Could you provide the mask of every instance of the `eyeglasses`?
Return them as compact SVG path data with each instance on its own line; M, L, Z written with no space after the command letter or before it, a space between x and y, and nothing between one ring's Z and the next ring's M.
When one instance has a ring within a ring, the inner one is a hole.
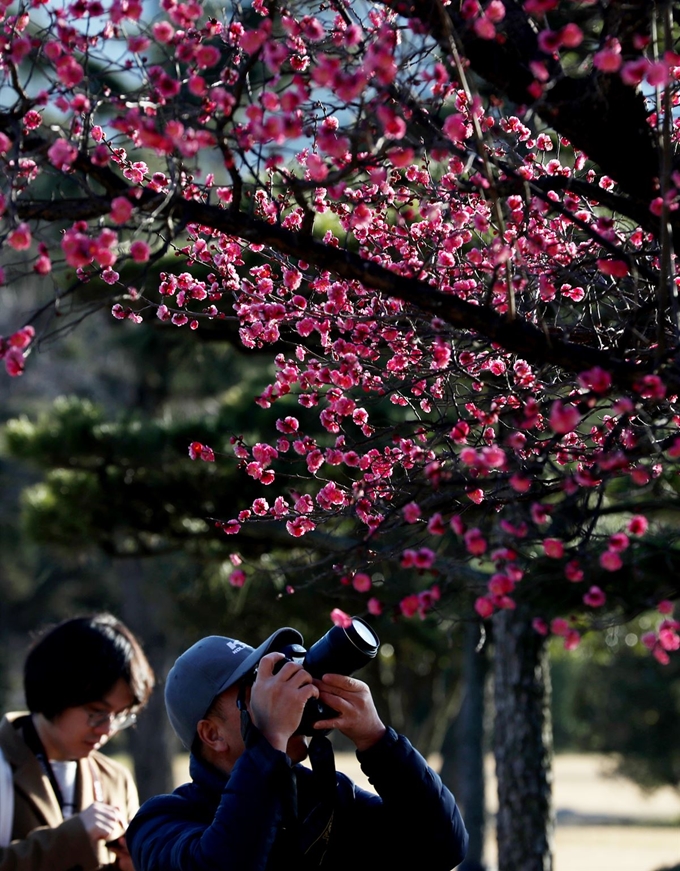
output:
M87 715L87 723L90 728L98 728L107 723L111 731L115 732L123 730L135 724L137 719L136 713L125 711L116 714L107 712L93 711L89 711L85 708Z

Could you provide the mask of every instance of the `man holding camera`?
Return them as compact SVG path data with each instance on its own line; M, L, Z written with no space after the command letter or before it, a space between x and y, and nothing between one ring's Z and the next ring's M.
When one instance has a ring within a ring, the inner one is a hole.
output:
M137 871L302 871L319 868L329 871L374 871L412 867L448 871L464 859L468 836L453 796L407 739L385 726L378 715L368 685L346 674L327 673L313 677L306 668L307 661L281 652L303 642L298 631L284 627L255 649L238 641L214 635L201 640L179 657L168 676L165 694L169 718L180 739L191 750L190 771L192 779L169 796L157 796L144 803L125 835ZM360 789L348 777L335 771L332 747L324 734L335 727L355 744L359 762L378 795ZM312 769L298 765L309 753ZM312 708L311 727L301 726ZM307 735L314 733L308 748Z

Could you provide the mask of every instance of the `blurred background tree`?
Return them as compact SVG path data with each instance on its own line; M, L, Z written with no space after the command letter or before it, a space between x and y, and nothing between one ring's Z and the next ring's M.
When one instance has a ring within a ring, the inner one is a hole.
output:
M611 771L629 778L647 791L668 785L680 792L680 746L676 737L680 720L680 666L674 658L665 667L649 656L639 638L653 626L653 616L644 614L624 625L612 626L603 636L589 636L575 653L567 655L556 647L552 654L552 671L554 694L554 738L557 751L597 752L611 755Z

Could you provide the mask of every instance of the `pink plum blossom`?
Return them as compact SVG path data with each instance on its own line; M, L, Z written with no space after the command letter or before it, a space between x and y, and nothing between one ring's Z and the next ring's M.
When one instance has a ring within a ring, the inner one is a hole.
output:
M609 73L617 72L620 68L622 64L621 49L621 45L616 38L609 37L602 49L594 54L593 59L593 65L602 72Z
M115 197L111 203L111 212L110 210L111 219L117 224L123 224L130 219L133 212L133 206L130 200L126 197Z
M367 608L370 614L374 616L378 616L382 613L383 609L382 603L375 597L371 597L367 603Z
M338 608L334 608L331 612L330 617L332 622L336 625L345 628L350 627L352 618L345 612Z
M565 575L568 580L573 583L581 582L584 578L584 572L582 569L578 560L570 560L565 566Z
M660 625L658 631L659 645L666 651L676 651L680 649L680 636L677 631L680 629L680 622L673 620L664 620Z
M399 608L403 616L408 618L413 616L418 612L419 604L419 600L417 594L412 594L405 597L399 602Z
M145 262L149 260L150 254L149 244L142 240L135 240L130 247L130 255L135 262Z
M299 428L299 421L294 417L288 416L284 418L276 421L276 429L280 432L290 434L297 432Z
M467 122L463 115L455 113L447 117L442 125L442 129L445 135L454 142L461 142L465 140L469 134Z
M7 239L8 244L17 251L26 250L31 247L32 237L30 227L26 222L21 222L15 229L11 231Z
M564 648L567 650L572 650L576 649L579 645L581 640L581 636L579 632L572 628L564 636Z
M468 490L466 495L470 500L476 504L480 504L485 500L484 491L480 488L473 488Z
M5 369L10 377L16 377L24 373L23 372L25 367L25 357L23 351L20 349L15 347L8 349L4 356Z
M192 442L189 447L189 455L192 460L200 459L207 462L214 462L215 458L214 451L207 445L197 442Z
M629 273L629 269L628 265L625 261L617 259L606 259L602 258L597 260L597 264L599 271L606 275L618 278L625 278Z
M664 398L666 394L666 387L661 378L657 375L646 375L639 379L635 386L636 391L644 398L649 399L660 400Z
M546 556L556 559L562 558L564 554L564 546L561 540L553 538L547 538L543 540L543 545Z
M583 596L583 602L587 605L594 608L600 607L606 603L606 594L596 585L590 587L589 591Z
M442 516L440 513L435 513L429 520L427 526L428 532L432 535L442 536L446 533L447 528Z
M359 592L365 593L371 589L372 583L370 577L365 573L358 572L360 573L355 574L352 580L352 587Z
M60 138L53 143L48 150L48 157L51 163L58 169L62 171L67 171L76 159L78 152L75 145Z
M480 529L476 528L473 528L464 533L464 540L467 551L472 555L479 556L485 553L488 546L487 542Z
M464 535L466 530L466 526L461 516L459 515L453 515L450 520L449 524L451 528L454 533L460 536Z
M634 515L629 522L627 527L629 534L638 537L644 535L648 528L648 519L641 515Z
M68 88L74 87L80 83L84 77L84 71L81 65L72 56L64 55L56 62L55 67L57 75L62 83Z
M234 520L229 520L224 524L222 528L224 533L228 535L232 535L236 534L240 531L241 525L238 521Z
M237 569L231 573L229 577L229 584L234 587L240 588L245 584L246 580L246 576L245 572L241 569Z
M532 626L537 633L544 636L547 636L549 629L548 625L544 619L537 617L532 620Z
M628 537L623 533L616 533L610 536L608 546L610 550L617 551L622 551L628 548L630 543Z
M10 336L8 342L10 347L22 349L26 348L33 340L35 336L35 329L32 325L27 325Z
M287 532L294 537L300 537L311 531L315 528L315 524L311 521L303 517L298 517L291 520L286 523Z
M550 418L550 425L554 432L560 434L566 434L572 432L579 425L581 418L580 412L574 405L569 403L565 404L560 400L556 400L551 407Z
M578 381L582 386L599 394L603 394L607 392L611 386L612 382L611 374L599 367L595 367L589 370L581 372L578 377Z
M570 630L570 625L568 621L563 618L560 617L552 619L550 626L550 629L553 634L560 636L565 636Z
M484 619L489 617L493 614L494 610L493 602L488 597L478 597L473 605L478 615Z
M618 552L613 550L607 550L600 555L599 560L600 565L606 570L612 572L619 570L623 564Z
M416 523L421 516L421 511L419 505L413 501L403 507L403 515L406 522L410 524Z

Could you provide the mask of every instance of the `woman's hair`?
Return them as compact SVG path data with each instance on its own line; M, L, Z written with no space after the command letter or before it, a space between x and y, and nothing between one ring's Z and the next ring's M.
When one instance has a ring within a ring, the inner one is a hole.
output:
M124 624L108 613L67 619L42 635L29 651L24 668L24 687L27 705L31 713L40 713L50 720L66 709L102 700L109 692L121 677L128 685L134 697L134 709L138 710L146 704L155 682L154 674L140 644L132 633Z

